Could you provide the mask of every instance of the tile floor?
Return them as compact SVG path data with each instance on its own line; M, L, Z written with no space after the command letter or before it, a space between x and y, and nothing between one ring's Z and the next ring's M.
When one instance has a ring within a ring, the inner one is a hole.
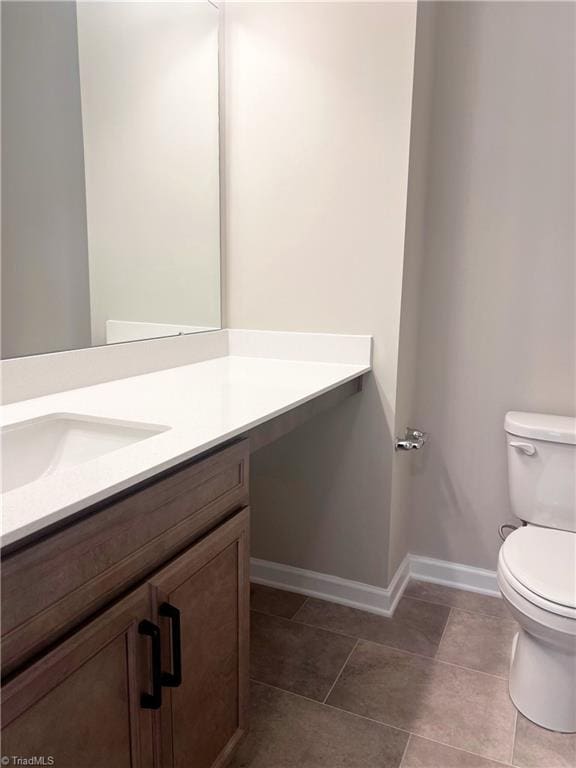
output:
M251 729L234 762L234 768L494 768L505 765L521 768L576 768L576 735L556 734L537 727L516 712L508 697L507 680L510 650L515 627L501 600L436 585L412 582L391 619L288 592L252 585L251 678Z

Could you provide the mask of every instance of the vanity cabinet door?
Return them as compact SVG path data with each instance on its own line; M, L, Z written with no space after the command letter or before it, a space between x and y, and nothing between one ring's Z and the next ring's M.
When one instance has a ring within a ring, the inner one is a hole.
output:
M143 587L122 600L93 620L85 627L4 685L2 697L2 753L9 756L44 757L44 764L53 764L59 768L150 768L153 763L153 710L141 708L141 695L150 692L152 636L141 633L142 629L150 631L151 607L149 587Z
M161 722L162 768L212 768L225 765L245 730L248 676L249 606L249 588L248 509L245 508L151 578L162 639L164 680Z

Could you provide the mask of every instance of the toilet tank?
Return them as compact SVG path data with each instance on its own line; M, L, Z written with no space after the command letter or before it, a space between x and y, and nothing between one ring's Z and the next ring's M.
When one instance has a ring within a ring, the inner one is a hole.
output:
M509 492L512 510L516 516L525 522L552 528L576 532L576 418L521 412L507 412L505 419L508 465Z

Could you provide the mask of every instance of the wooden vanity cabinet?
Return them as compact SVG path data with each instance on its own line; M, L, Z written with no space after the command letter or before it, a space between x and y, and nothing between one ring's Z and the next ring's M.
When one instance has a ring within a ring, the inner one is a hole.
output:
M2 590L0 643L2 679L19 668L65 634L137 585L236 510L248 505L249 446L247 440L240 440L204 458L171 470L112 500L84 513L64 527L14 551L2 551L1 586Z
M56 768L218 768L226 765L245 730L248 680L249 598L249 509L245 506L233 512L142 580L8 677L2 691L2 754L53 757Z

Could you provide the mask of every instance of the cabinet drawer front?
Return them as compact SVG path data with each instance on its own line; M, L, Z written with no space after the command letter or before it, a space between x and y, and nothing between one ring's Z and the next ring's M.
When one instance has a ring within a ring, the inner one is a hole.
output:
M40 541L7 556L2 563L2 671L6 674L110 601L144 578L233 511L248 502L248 441L242 440L213 455L171 473Z

